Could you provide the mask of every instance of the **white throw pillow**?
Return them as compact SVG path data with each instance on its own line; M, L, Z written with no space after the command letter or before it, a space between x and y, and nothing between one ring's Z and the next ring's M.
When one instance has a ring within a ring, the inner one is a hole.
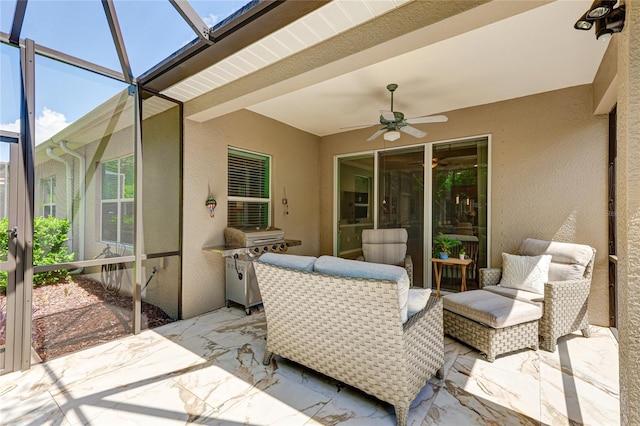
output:
M417 313L424 309L431 295L431 289L419 288L410 288L408 291L408 303L407 301L408 318L410 318Z
M499 285L503 287L518 289L540 294L544 294L544 283L548 281L549 269L552 257L551 255L529 256L521 256L502 253L502 277Z

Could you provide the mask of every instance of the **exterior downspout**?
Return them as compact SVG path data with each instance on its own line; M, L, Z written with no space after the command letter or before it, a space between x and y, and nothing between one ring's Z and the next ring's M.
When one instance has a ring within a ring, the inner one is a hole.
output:
M67 145L67 141L63 140L59 144L60 148L65 152L79 160L79 183L78 214L79 242L78 249L84 261L85 253L84 248L85 242L85 205L84 201L85 193L85 177L86 168L85 170L86 161L84 156L70 149Z
M54 160L65 164L66 186L66 195L67 193L66 202L67 206L66 211L66 219L71 221L72 215L73 200L72 193L73 182L72 169L72 160L65 159L53 153L53 148L49 147L46 151L48 156ZM70 228L70 234L72 231Z
M46 149L47 154L50 158L54 160L62 163L65 165L66 183L66 190L67 198L66 196L67 206L67 218L71 223L72 216L73 200L73 196L72 192L73 188L73 180L72 169L73 161L71 160L65 159L53 153L53 148L50 147ZM70 226L68 239L69 238L72 243L73 241L73 226ZM83 271L83 268L78 268L68 272L72 274L77 274Z

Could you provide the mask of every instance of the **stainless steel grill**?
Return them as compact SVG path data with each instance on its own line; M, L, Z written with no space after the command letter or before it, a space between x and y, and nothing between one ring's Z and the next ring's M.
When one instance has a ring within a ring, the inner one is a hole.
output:
M246 254L252 257L258 256L267 252L287 252L287 246L284 236L284 231L274 227L265 228L248 227L244 228L226 228L224 234L226 246L236 249L231 256L238 254L237 249L247 249L242 254Z
M282 230L274 227L264 228L249 227L241 228L227 227L224 232L225 246L206 247L203 249L215 251L225 257L225 269L226 275L225 279L226 299L227 308L232 302L242 305L248 316L251 312L250 308L262 303L261 297L252 263L253 259L267 252L285 253L289 246L301 245L301 240L286 240Z

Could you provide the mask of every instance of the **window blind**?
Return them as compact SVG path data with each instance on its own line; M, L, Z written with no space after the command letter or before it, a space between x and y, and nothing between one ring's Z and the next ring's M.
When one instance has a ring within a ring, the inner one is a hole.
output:
M265 227L269 225L270 197L270 157L254 153L230 148L228 152L228 226L235 227L254 226Z

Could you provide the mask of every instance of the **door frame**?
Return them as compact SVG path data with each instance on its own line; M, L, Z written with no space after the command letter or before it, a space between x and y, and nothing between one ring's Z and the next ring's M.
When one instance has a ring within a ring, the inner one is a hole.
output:
M617 274L617 251L616 218L617 213L616 194L617 124L617 104L610 112L608 116L609 122L608 147L608 253L609 287L609 325L613 335L618 339L618 297Z
M20 127L20 133L2 132L2 138L12 144L10 148L10 190L9 229L15 228L15 234L10 240L8 258L13 257L14 261L6 262L2 269L8 271L7 304L7 323L4 365L0 366L0 374L29 369L31 365L33 256L34 157L35 147L35 42L27 38L20 46L20 72L22 88Z
M16 258L18 245L17 236L13 239L9 233L7 257L6 261L0 261L0 271L7 272L7 283L5 313L5 345L0 351L0 374L13 371L17 368L14 364L16 343L17 319L23 306L16 303ZM17 210L18 188L17 184L19 173L18 152L20 148L20 133L11 132L0 130L0 143L8 145L9 153L8 174L5 178L5 193L8 203L7 215L9 219L7 232L13 229L17 229Z

